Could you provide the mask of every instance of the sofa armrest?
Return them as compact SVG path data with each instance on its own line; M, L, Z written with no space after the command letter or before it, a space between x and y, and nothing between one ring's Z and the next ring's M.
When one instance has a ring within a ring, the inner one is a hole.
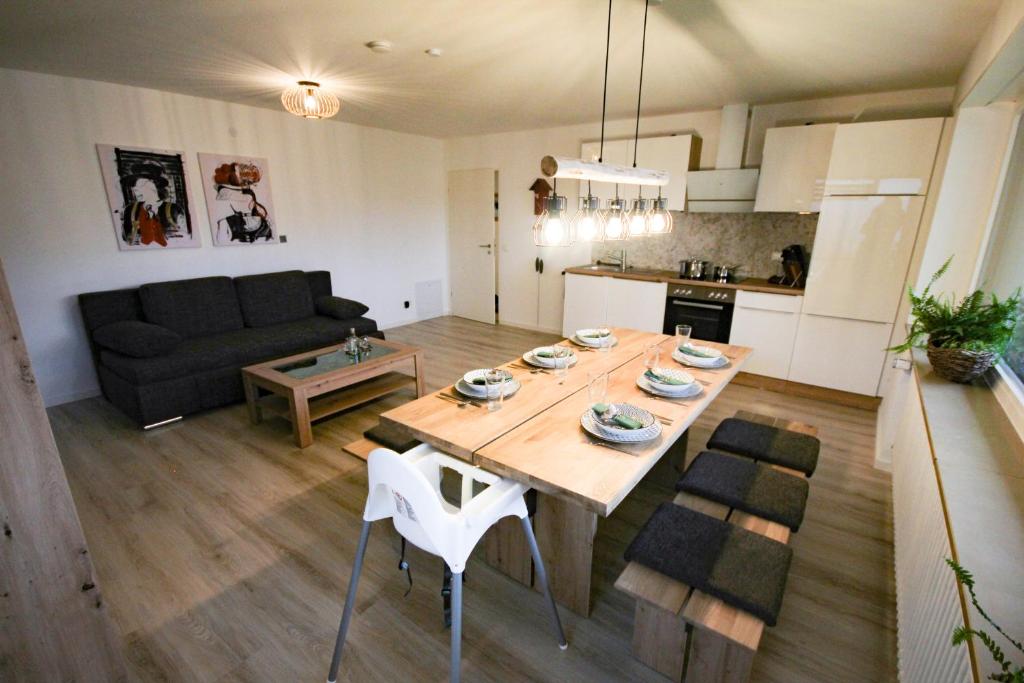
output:
M318 297L315 302L317 314L334 318L340 320L348 320L360 317L369 311L369 307L359 302L331 295Z
M94 342L99 346L124 355L139 358L147 358L169 354L181 343L182 338L178 333L156 324L130 320L110 323L94 330L92 336Z

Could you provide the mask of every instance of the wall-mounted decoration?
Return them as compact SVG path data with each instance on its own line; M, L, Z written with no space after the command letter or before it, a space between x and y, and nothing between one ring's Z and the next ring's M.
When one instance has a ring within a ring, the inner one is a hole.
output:
M269 167L266 159L234 155L198 154L213 241L216 246L279 243L276 221L272 203Z
M121 250L134 250L191 247L201 246L188 192L187 166L182 152L98 144L97 149L118 245Z
M534 193L534 215L541 215L545 208L546 203L545 201L552 189L551 185L544 179L538 177L530 187L530 191Z

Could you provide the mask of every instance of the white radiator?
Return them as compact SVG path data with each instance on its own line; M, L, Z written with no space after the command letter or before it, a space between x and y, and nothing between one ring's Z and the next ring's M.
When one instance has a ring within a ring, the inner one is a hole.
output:
M923 683L968 682L974 680L968 647L951 647L952 630L965 622L956 581L944 558L952 556L938 483L916 383L911 382L905 401L906 408L893 451L894 541L897 593L899 675L902 683Z

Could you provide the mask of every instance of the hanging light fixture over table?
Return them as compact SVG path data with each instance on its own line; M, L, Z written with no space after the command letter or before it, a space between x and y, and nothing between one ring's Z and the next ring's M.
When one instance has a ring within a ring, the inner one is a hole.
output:
M282 93L281 100L284 107L287 111L295 115L310 119L330 118L337 114L340 109L340 101L335 95L322 89L318 82L302 80L297 82L297 85L287 89Z
M557 194L557 180L555 186L550 195L544 199L544 209L534 222L533 229L533 238L535 246L571 246L574 242L574 229L573 222L568 214L566 197Z

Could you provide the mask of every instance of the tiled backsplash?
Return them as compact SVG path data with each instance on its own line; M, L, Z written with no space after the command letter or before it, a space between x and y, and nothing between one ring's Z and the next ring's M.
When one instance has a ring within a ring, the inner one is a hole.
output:
M698 258L720 265L741 266L740 276L765 278L780 273L780 264L771 260L771 254L791 244L801 244L809 255L812 249L818 214L803 215L792 213L691 213L673 212L674 228L672 234L595 244L592 250L593 259L597 260L606 253L626 249L629 264L636 267L678 270L680 260Z

